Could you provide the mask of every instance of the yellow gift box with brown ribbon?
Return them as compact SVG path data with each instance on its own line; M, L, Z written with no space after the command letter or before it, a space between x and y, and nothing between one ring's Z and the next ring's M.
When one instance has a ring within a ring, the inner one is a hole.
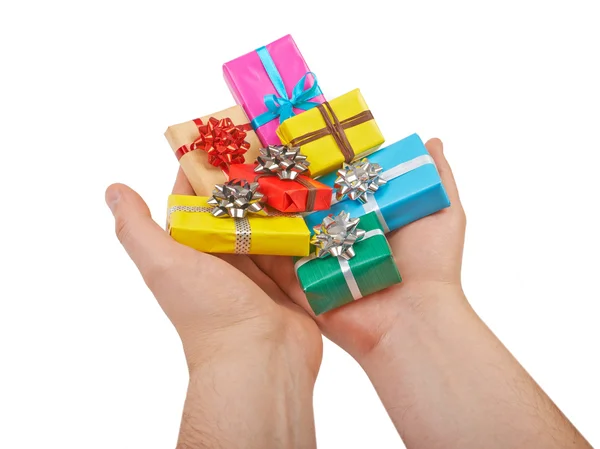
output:
M168 201L167 228L172 238L180 243L200 251L210 253L221 253L292 256L308 256L310 248L310 232L303 219L299 216L269 211L269 215L263 216L248 214L246 218L214 217L211 212L215 208L207 203L210 198L184 195L170 195Z
M286 120L279 126L277 133L282 143L300 147L303 154L307 156L310 163L310 172L312 177L319 177L342 167L343 162L348 162L365 156L377 150L384 142L383 136L359 89L350 92Z

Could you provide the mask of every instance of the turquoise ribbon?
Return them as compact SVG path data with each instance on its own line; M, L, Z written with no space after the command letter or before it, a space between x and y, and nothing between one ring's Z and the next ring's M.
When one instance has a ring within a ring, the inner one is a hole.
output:
M264 102L268 111L254 118L251 122L252 127L256 129L279 117L280 123L295 115L294 108L308 110L316 107L319 103L307 101L321 94L316 76L311 72L307 72L298 82L295 86L292 92L292 99L289 98L283 81L279 72L271 56L266 47L262 47L256 50L256 51L278 95L270 94L264 96ZM313 82L309 88L304 88L308 75L312 76Z

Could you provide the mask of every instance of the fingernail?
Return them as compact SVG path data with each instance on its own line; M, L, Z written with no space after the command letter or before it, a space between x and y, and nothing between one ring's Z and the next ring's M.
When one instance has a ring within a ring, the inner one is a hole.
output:
M114 215L118 201L120 200L121 194L120 190L116 187L110 187L107 191L105 196L105 200L108 206L113 214Z

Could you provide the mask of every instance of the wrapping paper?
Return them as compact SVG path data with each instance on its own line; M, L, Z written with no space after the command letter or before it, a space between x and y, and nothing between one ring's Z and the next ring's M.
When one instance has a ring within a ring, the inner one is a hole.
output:
M309 133L327 128L327 123L318 108L314 108L299 115L291 118L282 123L276 132L283 143L301 146L301 152L307 156L311 164L310 169L312 177L320 177L341 167L345 160L344 156L332 133L310 143L296 145L295 140ZM355 155L354 159L361 158L377 150L384 142L383 135L374 119L343 129ZM359 89L356 89L330 101L329 104L340 122L350 119L369 109Z
M227 180L227 176L221 169L210 164L207 153L201 150L194 150L183 155L179 161L181 166L196 194L200 196L210 196L215 184L222 184ZM192 121L182 123L168 127L165 136L174 152L184 145L190 145L199 135L198 126ZM249 120L241 106L236 106L200 118L203 123L207 123L211 116L220 119L229 117L237 125L249 124ZM261 145L255 131L249 130L245 140L250 144L250 148L245 155L245 162L250 163L255 161L258 156Z
M316 316L359 299L353 295L342 269L339 258L328 257L323 259L314 259L300 265L303 259L296 260L297 276L311 306ZM356 255L347 262L360 292L360 296L364 297L389 287L402 281L387 240L383 234L363 239L354 245ZM358 227L367 231L382 230L375 215L369 214L362 217Z
M272 82L256 51L253 51L224 64L223 68L225 80L237 103L242 106L251 120L264 113L268 110L264 100L264 95L277 94L275 87ZM289 97L291 98L294 87L305 74L310 71L303 57L291 36L287 35L266 46L280 74ZM280 121L276 119L260 127L256 131L263 145L279 145L280 141L276 133ZM322 103L325 99L322 94L310 99L311 102ZM293 109L296 114L303 113L301 109Z
M282 180L275 176L261 176L257 180L260 186L260 191L266 195L266 203L270 206L282 212L290 213L306 211L307 201L309 192L307 187L296 181ZM330 208L333 191L331 187L323 184L308 177L300 175L299 178L311 184L316 188L316 192L313 210L326 210ZM231 165L229 173L230 180L235 179L244 179L251 182L258 176L254 171L255 165L243 164Z
M217 218L211 215L212 208L206 201L210 198L184 195L170 195L168 202L168 212L167 225L170 235L178 242L200 251L210 253L228 253L294 256L304 256L309 254L310 242L310 233L302 218L293 216L269 216L265 217L248 215L247 221L251 235L244 237L244 252L236 251L240 238L237 232L236 219L228 218ZM194 211L200 209L206 211Z
M427 163L419 167L389 181L373 195L369 195L370 200L365 205L347 198L332 205L331 210L323 212L319 211L305 215L305 219L310 229L321 222L324 216L330 213L336 214L343 210L347 211L354 217L359 217L371 212L375 211L385 232L394 230L450 206L450 202L438 173L437 169L433 163ZM414 134L369 156L369 161L380 164L385 172L391 168L410 161L429 157L427 150L418 134ZM326 185L333 186L337 176L336 172L319 179Z

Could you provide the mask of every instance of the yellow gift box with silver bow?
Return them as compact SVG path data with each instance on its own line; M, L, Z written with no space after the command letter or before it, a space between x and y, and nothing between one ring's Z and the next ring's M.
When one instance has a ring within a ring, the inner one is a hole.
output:
M171 195L168 200L167 227L171 237L180 243L200 251L210 253L221 253L294 256L308 256L310 247L310 232L302 217L270 211L268 216L261 216L250 214L245 218L218 218L212 215L213 206L208 204L209 197L202 197L182 195Z
M319 177L342 167L344 161L349 162L375 152L384 142L383 136L359 89L356 89L345 94L286 120L279 126L277 133L282 143L300 147L301 151L310 161L310 172L312 177Z

